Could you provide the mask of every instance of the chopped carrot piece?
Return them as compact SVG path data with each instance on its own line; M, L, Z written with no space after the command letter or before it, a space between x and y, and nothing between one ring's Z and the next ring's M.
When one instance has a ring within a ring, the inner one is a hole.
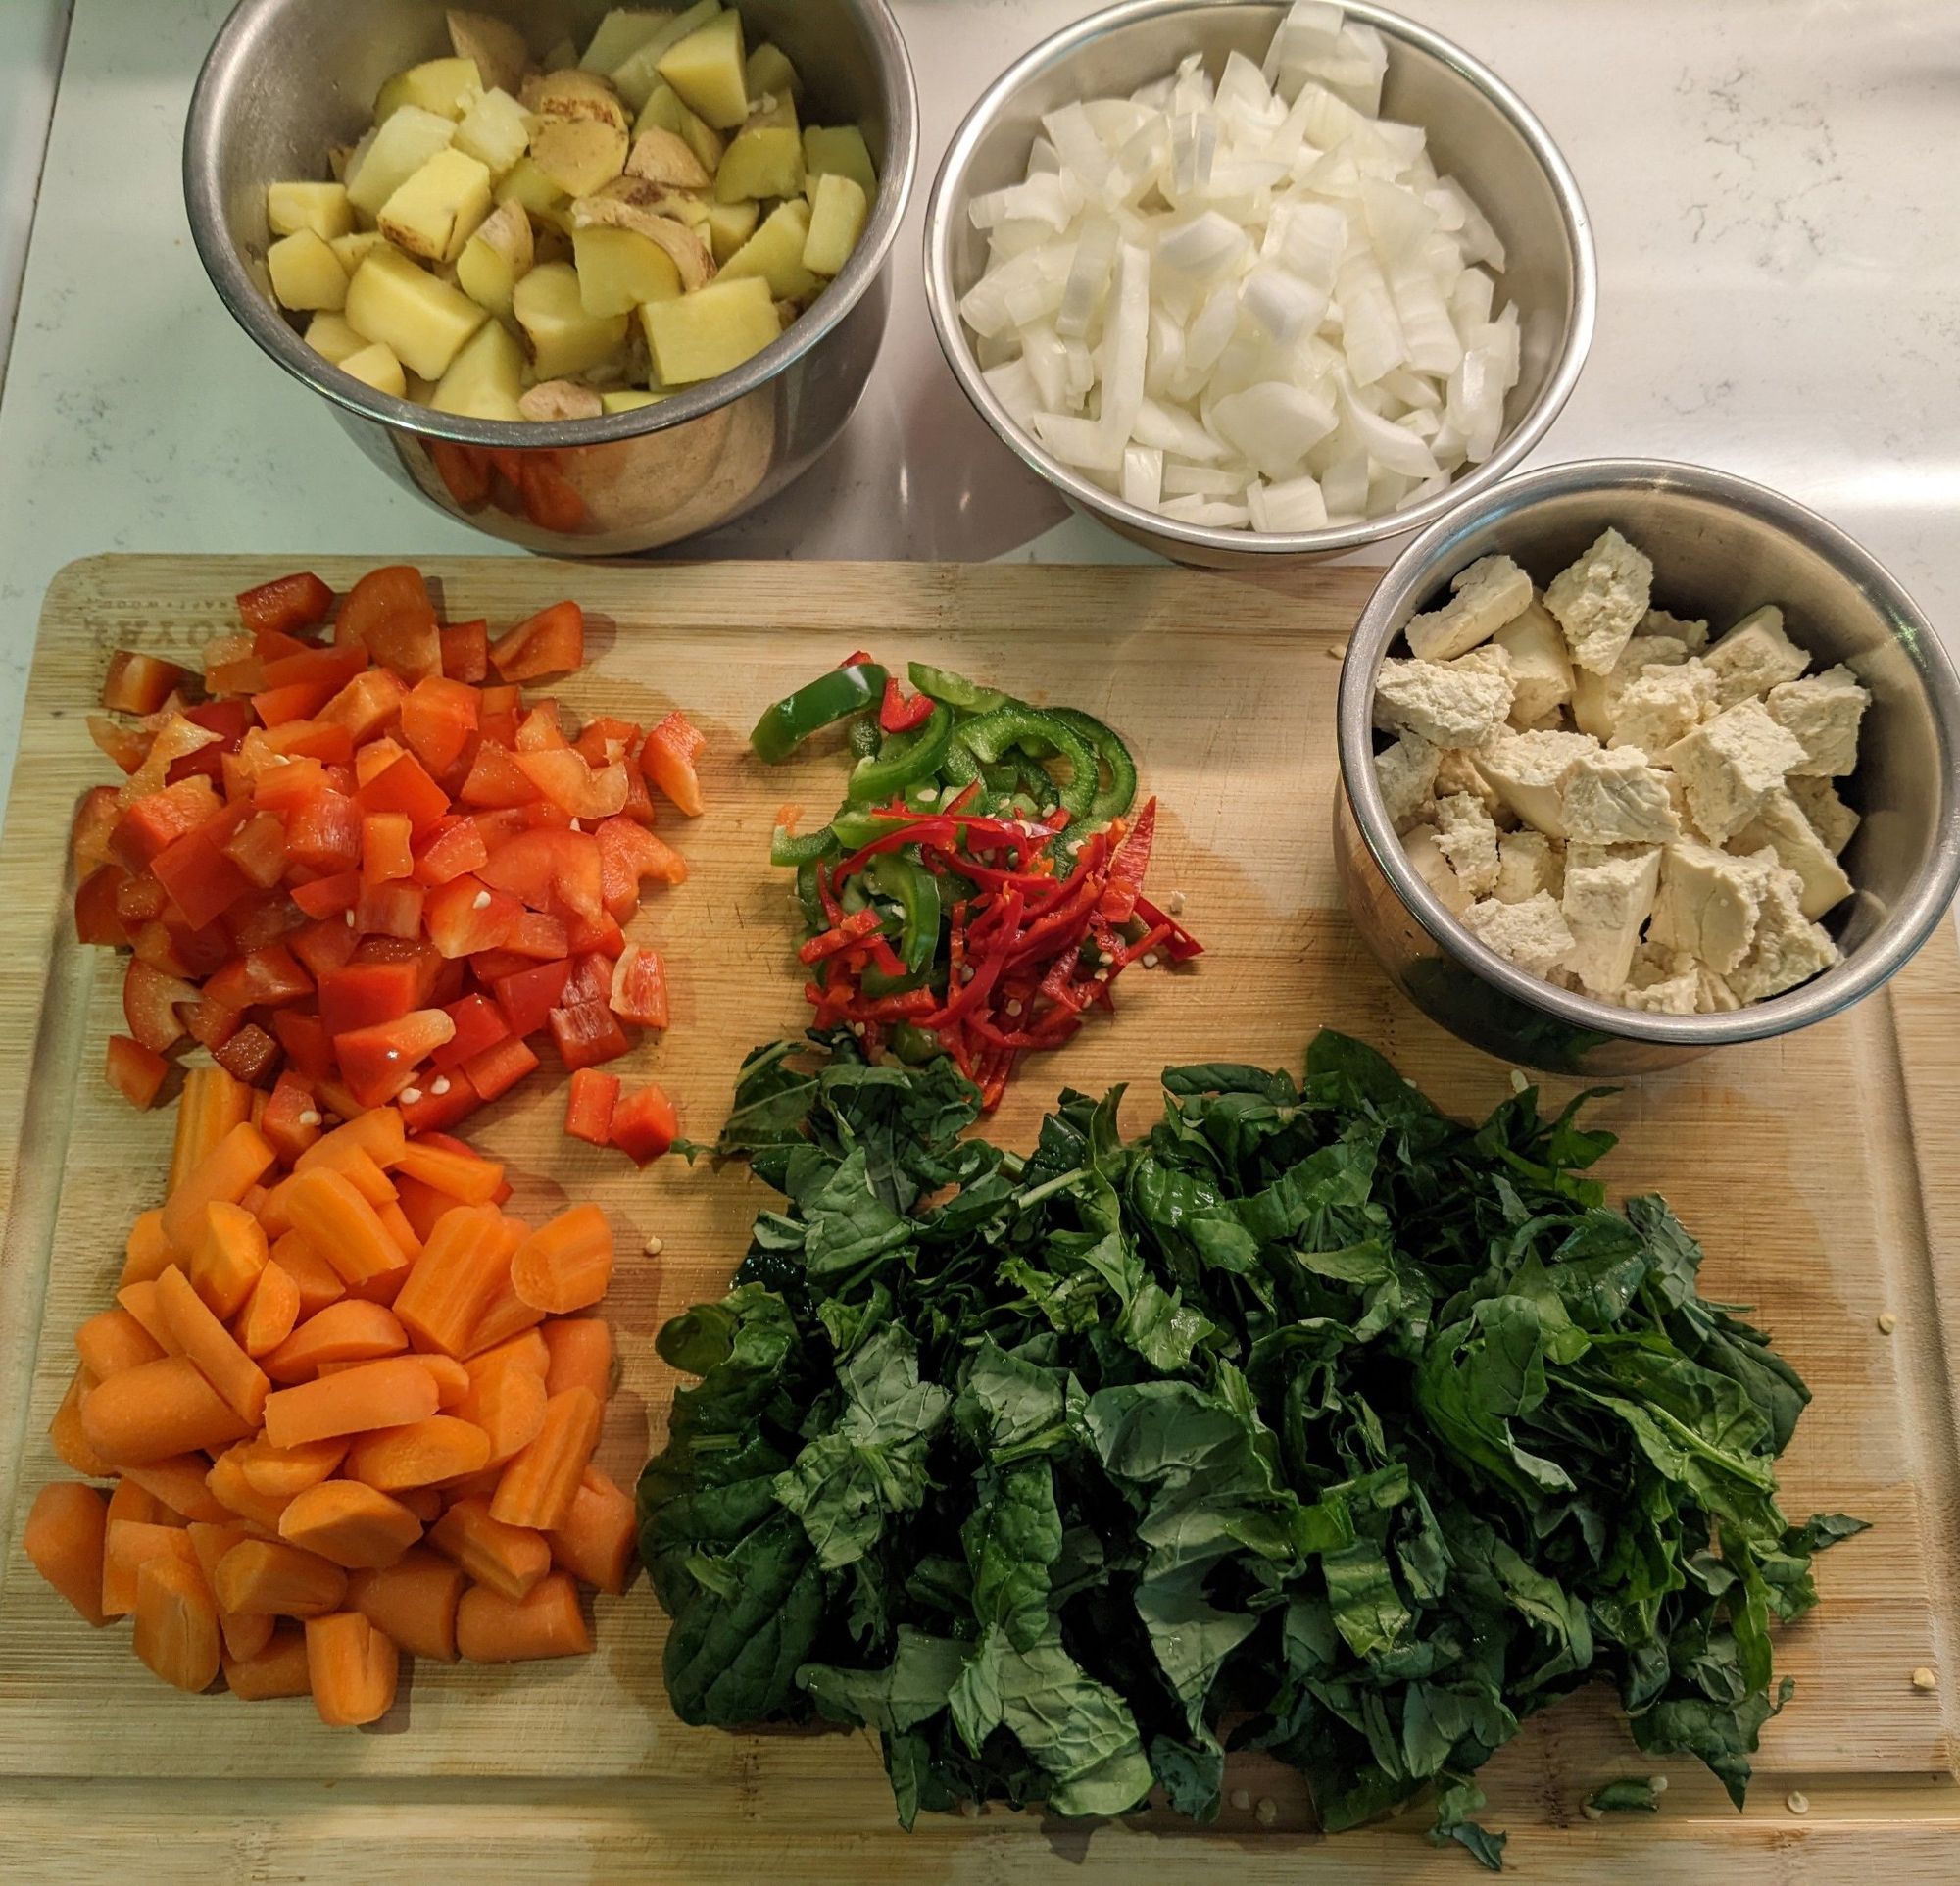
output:
M210 1464L204 1454L196 1452L124 1468L124 1481L143 1490L164 1508L187 1521L220 1522L230 1515L210 1491L207 1481Z
M600 1317L554 1319L542 1325L540 1333L549 1357L545 1379L546 1393L555 1395L574 1386L584 1386L603 1404L610 1394L613 1353L610 1325Z
M518 1297L509 1277L508 1269L471 1331L463 1354L466 1360L496 1346L543 1321L546 1314ZM506 1218L504 1235L512 1252L529 1232L519 1219Z
M304 1630L293 1627L276 1625L267 1646L254 1657L222 1657L221 1666L229 1691L245 1701L255 1701L310 1695L311 1681Z
M359 1365L327 1377L270 1394L265 1405L266 1436L277 1446L288 1447L311 1441L402 1425L435 1414L438 1397L433 1377L413 1359L397 1357Z
M120 1285L152 1280L177 1259L163 1228L163 1215L160 1208L141 1213L133 1223L125 1247L125 1262L119 1281Z
M322 1364L374 1360L398 1354L408 1348L408 1335L393 1309L350 1297L327 1307L301 1324L283 1344L265 1358L265 1369L275 1382L294 1383L313 1379Z
M456 1620L459 1653L470 1663L502 1663L589 1654L594 1646L572 1579L562 1572L546 1576L521 1599L513 1600L482 1584L464 1594Z
M172 1187L163 1208L163 1229L179 1260L190 1260L204 1231L206 1207L217 1201L236 1204L276 1161L272 1149L247 1118L232 1126L184 1179Z
M401 1163L408 1144L402 1113L394 1107L377 1107L358 1114L323 1136L296 1161L295 1170L306 1171L318 1168L342 1169L354 1154L364 1154L385 1170Z
M432 1524L440 1517L448 1503L449 1495L447 1490L430 1487L403 1489L394 1496L413 1513L425 1527Z
M157 1279L124 1285L117 1294L117 1302L133 1316L163 1353L171 1355L181 1354L180 1346L172 1331L158 1295Z
M272 1246L272 1260L291 1276L300 1292L298 1320L304 1321L346 1294L346 1285L336 1270L299 1231L287 1230Z
M330 1478L340 1467L350 1445L345 1439L320 1440L289 1448L276 1448L261 1437L233 1451L246 1484L265 1495L286 1501Z
M249 1118L253 1090L220 1067L196 1067L187 1071L178 1107L173 1148L167 1190L172 1194L231 1129Z
M420 1255L423 1241L400 1204L399 1195L376 1208L377 1216L399 1250L413 1263Z
M242 1346L253 1359L261 1359L277 1349L292 1333L299 1320L302 1304L300 1285L281 1264L269 1260L260 1274L233 1331Z
M115 1471L88 1441L82 1425L82 1410L88 1390L94 1386L94 1378L84 1365L78 1365L49 1428L50 1440L57 1454L72 1470L86 1477L103 1478Z
M546 1534L555 1563L575 1577L611 1595L621 1595L629 1582L637 1542L637 1520L634 1500L600 1469L588 1464L564 1523Z
M344 1174L326 1167L298 1173L282 1187L293 1225L351 1287L374 1275L406 1268L407 1261L388 1234L372 1208Z
M96 1380L103 1380L128 1367L160 1359L167 1352L126 1310L119 1307L90 1317L75 1331L75 1348L82 1365Z
M23 1549L41 1576L90 1624L99 1627L109 1620L102 1603L109 1503L97 1489L74 1482L54 1482L40 1488L23 1530Z
M172 1266L157 1282L158 1297L172 1332L182 1350L244 1421L257 1425L270 1385L265 1371L240 1347L200 1297L182 1269Z
M488 1464L492 1442L484 1430L455 1416L436 1414L420 1421L364 1436L351 1447L345 1467L349 1478L386 1493L450 1481L481 1470Z
M109 1496L108 1522L112 1525L119 1520L128 1520L148 1524L176 1524L170 1511L156 1495L132 1479L125 1476L119 1479Z
M494 1203L504 1183L504 1166L471 1154L464 1154L416 1141L409 1144L394 1169L441 1191L458 1203L475 1205Z
M487 1500L471 1497L456 1500L427 1534L427 1542L457 1563L471 1579L515 1600L522 1597L550 1571L550 1547L540 1532L506 1524L492 1517Z
M199 1295L218 1317L228 1319L242 1310L269 1259L268 1239L262 1226L244 1206L218 1201L207 1208L205 1230L191 1262L190 1277Z
M437 1386L439 1411L451 1411L469 1391L472 1384L467 1366L446 1354L417 1354L416 1360L432 1374Z
M133 1646L139 1659L165 1682L192 1694L206 1690L218 1677L221 1654L218 1609L194 1557L187 1563L179 1559L159 1557L146 1561L138 1571Z
M465 1353L478 1321L511 1271L501 1215L490 1205L453 1209L440 1217L396 1300L395 1309L403 1326L422 1345L456 1357Z
M296 1496L280 1517L280 1535L286 1541L348 1568L367 1568L390 1563L421 1537L421 1524L408 1509L374 1487L351 1480L327 1480Z
M342 1612L307 1619L306 1640L310 1685L319 1719L328 1726L356 1726L378 1720L394 1705L399 1671L399 1655L395 1645L359 1612Z
M550 1353L540 1327L530 1326L495 1345L472 1354L466 1362L466 1371L474 1378L508 1361L516 1362L543 1380L549 1368Z
M230 1513L270 1532L276 1532L279 1518L292 1494L262 1491L246 1474L246 1462L253 1451L267 1446L263 1439L234 1446L219 1456L207 1476L207 1484L216 1499Z
M597 1399L584 1387L575 1387L548 1399L541 1432L507 1464L491 1506L492 1516L507 1524L547 1529L563 1525L599 1437L603 1410Z
M308 1618L333 1612L345 1598L346 1570L323 1558L289 1543L249 1538L223 1554L213 1576L213 1589L220 1608L231 1612Z
M457 1612L466 1581L463 1567L422 1546L413 1546L391 1564L354 1572L349 1579L347 1602L404 1651L447 1663L457 1662Z
M81 1409L81 1429L87 1444L101 1459L118 1466L140 1464L194 1451L214 1449L248 1435L252 1426L220 1394L192 1360L183 1356L170 1356L123 1371L89 1390Z
M128 1614L136 1606L139 1569L147 1560L160 1555L176 1556L195 1566L196 1554L184 1527L113 1517L107 1523L101 1604L110 1616Z
M239 1613L219 1610L219 1621L226 1658L249 1659L263 1651L274 1632L274 1619L268 1613ZM229 1550L253 1536L247 1527L238 1523L192 1523L187 1532L209 1587L215 1592L216 1567Z
M586 1308L602 1299L609 1285L613 1266L613 1240L603 1211L596 1204L584 1203L568 1209L535 1230L520 1245L511 1259L511 1286L521 1301L550 1315L561 1315Z
M478 1426L488 1438L489 1450L484 1465L501 1467L538 1437L542 1429L549 1396L543 1375L516 1360L509 1360L498 1365L470 1369L471 1387L455 1409L460 1417Z

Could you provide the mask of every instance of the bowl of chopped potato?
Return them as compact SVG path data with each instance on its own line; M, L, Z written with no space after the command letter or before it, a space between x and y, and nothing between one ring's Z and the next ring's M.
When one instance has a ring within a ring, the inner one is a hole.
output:
M552 554L615 554L655 548L730 521L794 480L834 441L866 386L888 317L890 256L916 170L916 94L904 43L884 0L705 0L664 10L500 0L473 12L418 0L242 0L218 36L196 86L184 140L185 192L194 240L218 293L253 341L328 403L368 456L423 497L492 534Z
M1727 1044L1782 1034L1841 1012L1895 974L1934 930L1960 885L1960 678L1921 611L1871 555L1818 515L1746 479L1693 466L1618 459L1556 466L1506 481L1422 534L1391 568L1359 620L1343 668L1338 723L1337 864L1356 924L1396 982L1433 1019L1493 1054L1554 1071L1635 1074Z

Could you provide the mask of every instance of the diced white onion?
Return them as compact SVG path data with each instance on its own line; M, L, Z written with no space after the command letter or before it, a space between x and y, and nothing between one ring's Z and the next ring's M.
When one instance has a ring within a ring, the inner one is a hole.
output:
M1067 356L1064 345L1051 324L1039 323L1025 330L1022 336L1022 353L1038 395L1038 405L1045 410L1060 410L1069 404Z
M1250 515L1248 506L1196 496L1165 499L1158 508L1159 515L1199 526L1227 529L1244 528L1250 524Z
M1278 344L1289 345L1317 324L1327 311L1329 296L1288 270L1267 263L1250 270L1240 286L1243 310ZM1446 314L1443 324L1448 329Z
M1176 406L1146 398L1141 405L1132 435L1139 442L1197 462L1209 463L1224 458L1227 448L1197 420Z
M1339 418L1334 408L1289 383L1275 381L1258 384L1216 401L1211 421L1219 435L1269 479L1294 475L1298 472L1308 450L1335 429Z
M1149 446L1131 445L1125 449L1123 457L1121 494L1125 502L1146 509L1155 510L1161 505L1163 495L1164 455L1161 450Z
M1328 510L1320 484L1310 475L1249 488L1248 499L1256 529L1265 532L1293 533L1324 527L1328 520Z
M1157 255L1164 265L1206 279L1219 273L1243 257L1251 246L1243 229L1232 220L1212 209L1166 226L1158 236Z
M1243 469L1235 472L1211 466L1193 465L1187 462L1167 460L1163 469L1162 491L1165 496L1201 495L1239 500L1247 488L1247 474Z
M1027 428L1032 422L1041 404L1036 384L1026 360L1018 358L987 371L983 375L984 380L1017 424Z
M1088 221L1082 227L1056 315L1055 329L1064 338L1079 338L1085 335L1105 295L1120 237L1116 223L1109 216L1097 216Z

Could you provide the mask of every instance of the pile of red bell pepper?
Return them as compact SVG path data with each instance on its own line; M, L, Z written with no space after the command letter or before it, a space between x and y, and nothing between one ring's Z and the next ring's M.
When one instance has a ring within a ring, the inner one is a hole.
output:
M205 648L202 679L153 655L121 652L111 662L103 706L131 720L91 719L91 733L128 777L85 796L74 831L80 940L131 951L122 997L130 1035L111 1040L108 1076L137 1106L149 1105L167 1077L166 1054L189 1037L238 1079L268 1090L269 1124L299 1141L373 1106L397 1106L412 1133L447 1129L539 1066L530 1040L546 1031L575 1076L627 1052L633 1028L664 1029L669 1004L660 956L623 935L646 882L680 884L686 863L653 831L656 788L687 817L701 813L700 734L676 712L649 730L604 716L574 731L550 698L525 707L520 684L582 666L584 618L576 602L561 602L492 639L486 621L442 622L420 572L403 565L370 571L341 602L312 573L284 577L239 596L240 628ZM621 1100L611 1076L574 1093L570 1129L646 1162L674 1136L673 1108L654 1086Z
M872 815L896 827L835 864L819 867L817 888L830 927L802 946L801 961L823 968L805 988L819 1026L849 1025L874 1052L901 1023L934 1036L995 1108L1021 1054L1060 1046L1074 1035L1091 1007L1110 1008L1112 984L1134 963L1184 962L1202 953L1202 946L1177 921L1140 893L1154 842L1156 802L1150 799L1129 823L1120 819L1085 838L1068 861L1057 860L1055 842L1065 828L1065 814L1038 822L981 817L967 810L980 792L975 785L930 813L894 801ZM881 853L905 850L935 876L977 887L950 905L947 985L873 996L860 986L867 969L896 978L904 968L871 907L846 916L838 896L843 886Z

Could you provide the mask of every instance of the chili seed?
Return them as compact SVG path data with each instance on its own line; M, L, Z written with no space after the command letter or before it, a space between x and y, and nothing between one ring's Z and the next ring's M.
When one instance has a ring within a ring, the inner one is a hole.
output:
M1930 1692L1937 1689L1937 1677L1934 1670L1924 1665L1914 1669L1910 1678L1913 1688L1922 1691Z
M420 1089L412 1086L403 1090L400 1096L401 1101L405 1104L414 1106L421 1102L424 1097Z

